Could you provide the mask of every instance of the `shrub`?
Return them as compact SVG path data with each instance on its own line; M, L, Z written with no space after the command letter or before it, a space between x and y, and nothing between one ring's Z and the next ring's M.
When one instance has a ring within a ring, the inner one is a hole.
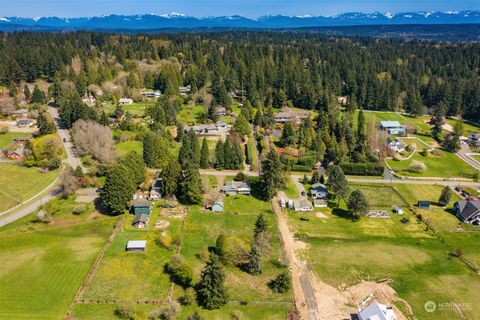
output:
M7 134L9 132L9 128L7 127L0 127L0 134Z
M184 289L184 294L182 298L181 299L182 304L187 306L193 304L195 301L195 292L193 288L191 287Z
M423 162L415 160L414 159L409 167L409 170L416 171L421 171L419 172L425 171L427 170L427 166Z
M429 153L429 152L428 148L424 147L421 152L420 152L422 156L427 157L428 157Z
M432 155L438 157L443 157L444 155L444 154L441 150L437 149L433 149L431 152Z
M268 284L269 288L273 291L279 293L284 293L291 289L291 283L290 276L287 271L280 273L277 277L271 280Z
M174 301L172 301L169 306L163 309L152 312L148 318L150 320L155 320L159 319L164 320L175 320L180 310L180 307L178 303Z
M247 243L241 239L231 236L233 237L227 237L225 240L223 251L224 250L222 258L222 262L229 265L240 265L246 263L249 250L249 247Z
M130 320L134 320L135 318L133 307L130 305L117 305L114 311L114 313L118 318L123 319Z
M376 163L341 163L340 166L342 170L345 175L371 176L380 176L382 175L384 171L384 167L383 166Z
M157 243L162 247L168 249L170 249L172 244L172 240L171 236L167 235L160 235L157 240Z
M239 172L239 174L238 172L234 178L234 181L244 181L248 178L246 176L243 172Z
M455 256L460 257L463 255L463 249L460 248L456 248L454 251Z
M76 215L79 215L85 212L87 209L85 205L86 204L81 204L77 205L73 208L72 213Z
M412 152L415 150L416 150L416 144L414 143L410 143L412 144L409 144L406 148L407 151Z
M188 265L184 258L181 255L177 254L172 257L170 261L166 266L166 270L171 276L173 281L179 285L185 288L192 286L193 276L193 270L190 265Z

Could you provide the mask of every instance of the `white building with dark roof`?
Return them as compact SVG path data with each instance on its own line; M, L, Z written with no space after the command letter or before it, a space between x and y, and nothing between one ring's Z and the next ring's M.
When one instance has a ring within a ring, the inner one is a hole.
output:
M480 224L480 200L461 200L454 203L454 208L456 215L462 222L470 224Z
M396 314L392 308L388 306L381 304L376 301L374 301L358 313L358 319L361 320L397 320Z

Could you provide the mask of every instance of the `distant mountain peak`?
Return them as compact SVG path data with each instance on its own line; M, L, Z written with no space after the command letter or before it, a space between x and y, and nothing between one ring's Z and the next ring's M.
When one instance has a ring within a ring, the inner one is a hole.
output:
M211 16L199 18L176 12L161 15L153 14L120 15L115 14L93 17L65 18L57 17L39 17L35 18L15 17L6 17L0 18L0 30L12 31L18 30L147 30L169 28L189 29L194 28L214 28L218 27L233 28L244 28L275 29L313 27L348 26L371 25L434 24L480 24L480 11L468 10L464 11L430 12L423 11L415 12L386 13L378 12L367 13L357 12L347 12L331 16L307 15L288 16L267 14L256 19L247 18L239 15L221 16Z

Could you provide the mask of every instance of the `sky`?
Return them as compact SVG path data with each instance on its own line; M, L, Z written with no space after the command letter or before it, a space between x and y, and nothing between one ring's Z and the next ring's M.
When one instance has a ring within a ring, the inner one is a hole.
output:
M239 15L254 18L267 14L279 14L291 16L300 15L332 15L351 11L366 12L389 12L393 13L409 11L445 11L480 10L480 0L209 0L205 1L187 0L0 0L0 17L9 16L35 17L46 16L72 17L87 16L98 16L112 14L122 14L126 15L139 14L163 14L175 12L197 17L231 15Z

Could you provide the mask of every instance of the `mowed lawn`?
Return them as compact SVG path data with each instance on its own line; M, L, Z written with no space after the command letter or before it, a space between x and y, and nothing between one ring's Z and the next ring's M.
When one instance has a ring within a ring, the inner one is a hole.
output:
M471 303L471 309L463 311L467 319L474 319L480 310L480 306L476 303L475 294L480 288L478 277L459 260L448 253L447 246L439 239L445 235L436 236L425 230L425 225L418 222L413 214L408 211L403 215L391 214L391 219L375 219L363 217L356 223L344 217L344 202L341 209L321 209L328 217L320 220L310 213L299 214L290 212L290 224L298 239L309 244L309 248L303 254L320 279L336 287L353 285L363 280L379 280L387 278L392 279L391 286L412 306L414 314L418 319L461 319L453 310L438 310L434 313L425 312L424 305L426 301L445 302ZM385 197L388 192L387 186L369 187L356 185L351 188L360 188L372 205L387 210L400 199ZM419 186L405 196L409 203L415 203L420 199L438 199L441 186ZM450 219L451 215L444 211L434 212L439 214L437 219ZM404 217L410 220L408 224L399 221ZM310 217L309 221L299 220L303 216ZM468 238L461 238L462 243L473 240ZM399 185L403 187L402 193L411 186Z
M182 106L180 111L177 116L177 120L181 120L182 121L186 124L188 125L192 125L198 122L205 114L206 113L205 106L201 104L193 106L188 105L184 105Z
M9 149L11 147L14 138L24 138L29 137L30 134L29 133L9 132L8 133L2 134L0 134L0 150L7 149Z
M140 141L129 140L129 141L120 142L115 145L115 150L119 156L122 156L130 152L130 151L134 151L141 155L143 154L143 143L144 142Z
M42 174L38 168L29 168L20 166L15 163L0 163L0 212L8 209L30 198L40 192L54 181L60 171L56 170L50 171Z
M445 150L441 150L441 156L435 156L431 154L425 156L417 152L408 160L397 161L392 159L387 160L388 165L397 173L404 176L442 177L447 178L456 177L471 178L476 171L466 163L451 152ZM409 170L409 167L414 160L423 162L427 167L426 171L418 172Z
M30 216L0 229L0 319L62 319L76 292L83 282L96 257L112 230L114 219L100 216L92 218L87 215L83 216L73 216L71 212L63 218L54 217L55 223L49 225L32 223Z

